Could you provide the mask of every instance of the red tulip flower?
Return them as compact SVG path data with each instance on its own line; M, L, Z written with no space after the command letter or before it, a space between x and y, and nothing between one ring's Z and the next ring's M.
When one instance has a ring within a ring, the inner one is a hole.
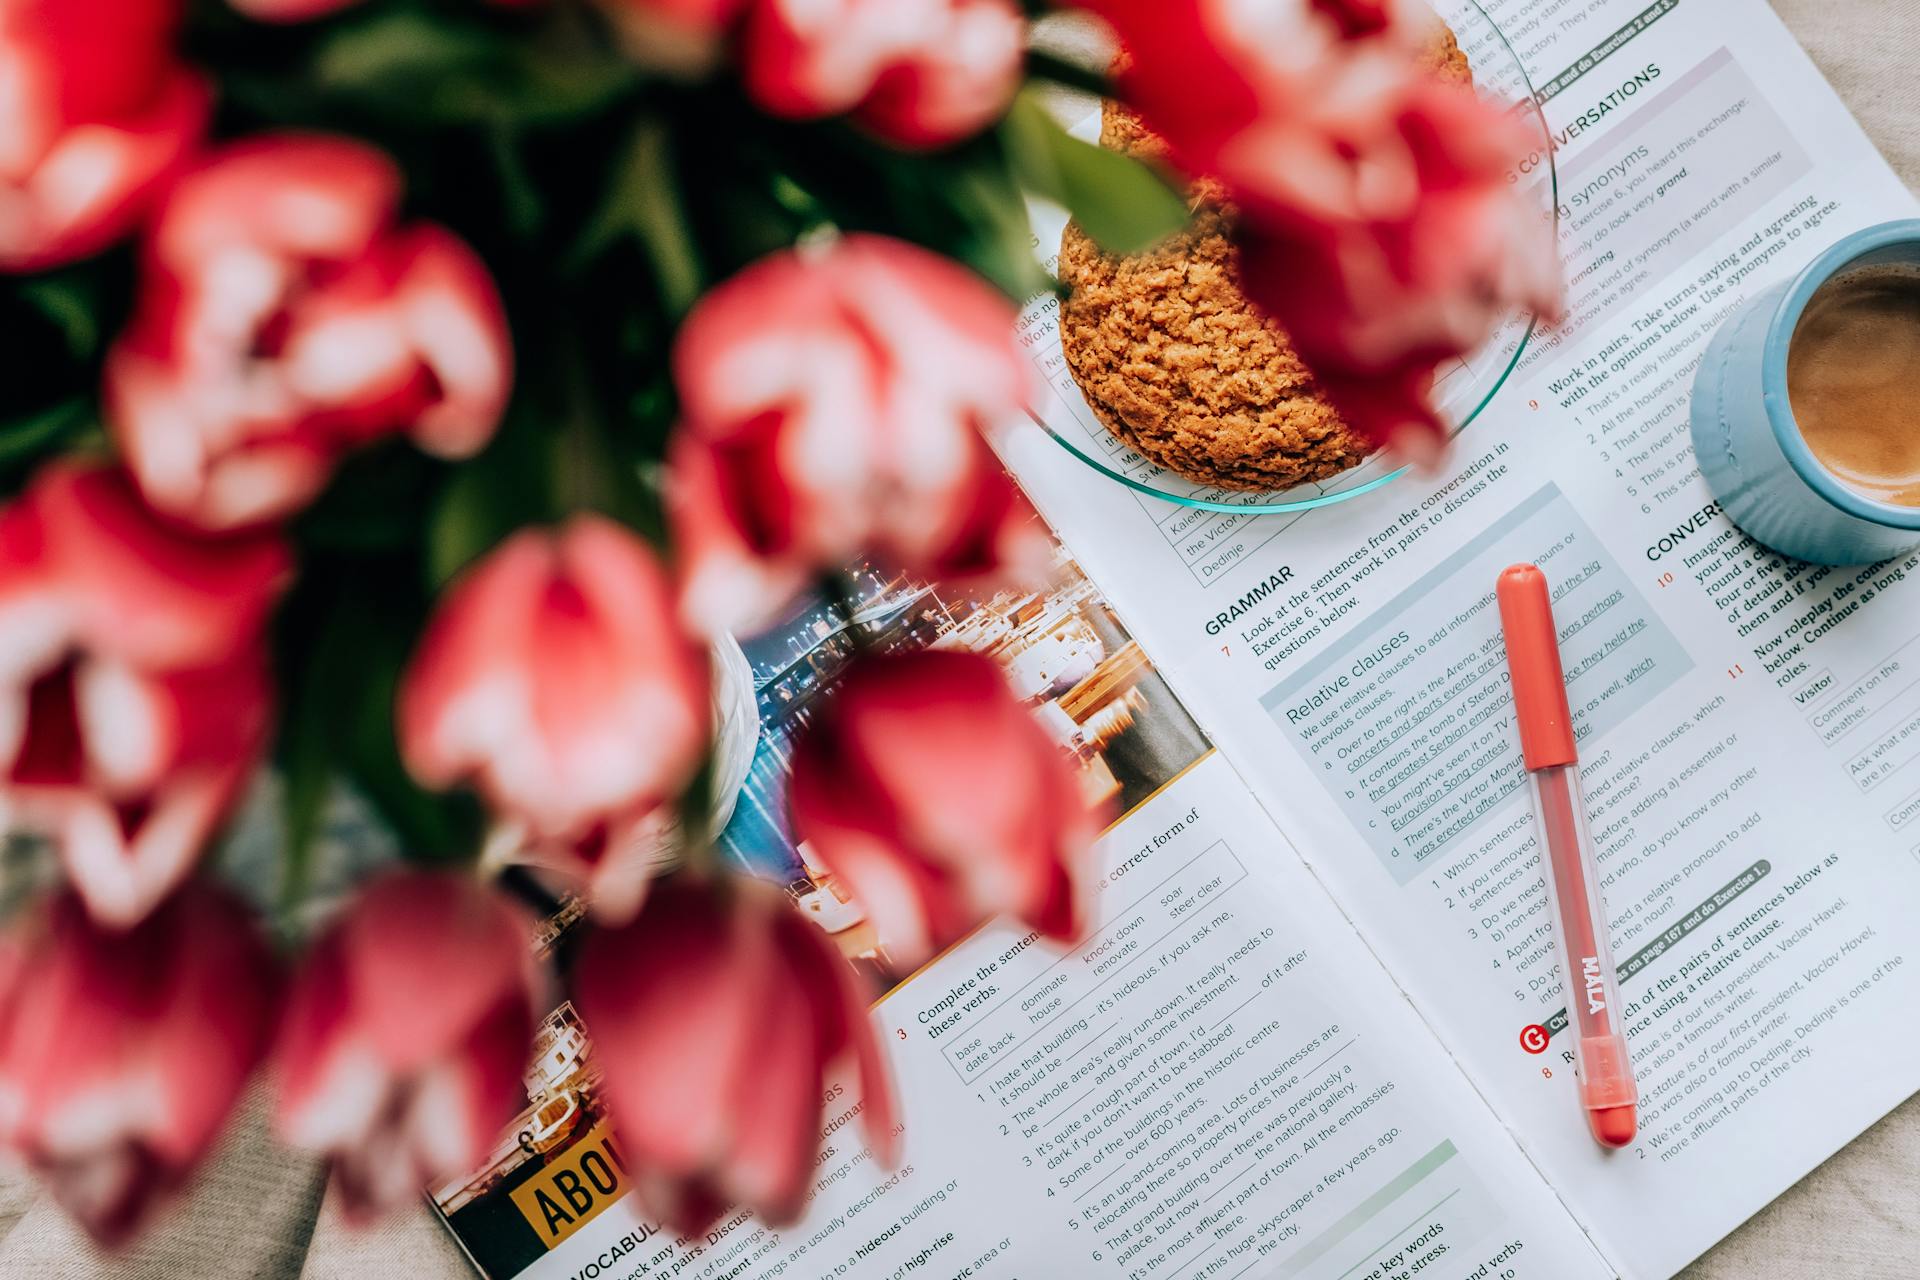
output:
M506 406L511 380L511 349L501 304L485 266L461 240L433 224L394 225L401 178L387 157L359 143L325 136L280 135L230 145L181 178L155 216L135 319L108 359L106 389L110 427L147 501L167 514L207 530L227 530L289 515L317 494L344 452L402 431L423 449L447 459L469 456L488 442Z
M96 918L111 926L131 926L172 890L191 869L264 749L272 706L262 636L267 614L291 568L288 553L277 536L253 535L214 543L191 538L152 517L119 470L56 465L40 473L22 497L0 512L0 788L16 824L53 835L73 886Z
M1535 141L1517 118L1500 112L1461 87L1432 82L1415 70L1401 88L1347 114L1362 125L1329 131L1332 148L1357 157L1347 208L1288 224L1251 218L1241 226L1242 282L1249 295L1282 324L1333 400L1357 427L1418 457L1448 434L1430 403L1433 371L1476 350L1515 307L1555 317L1561 305L1561 278L1552 235L1507 175Z
M847 1065L858 1075L857 1104L870 1148L884 1163L894 1162L897 1144L892 1093L878 1041L852 971L827 937L789 907L780 891L755 880L709 881L684 874L657 886L633 924L589 935L576 958L573 996L606 1070L605 1088L643 1212L685 1234L699 1233L732 1205L752 1210L776 1226L796 1219L812 1183L823 1128L822 1099Z
M171 45L181 6L177 0L10 0L0 6L0 272L38 271L92 254L125 235L204 132L211 97L204 82L178 64Z
M750 95L767 111L800 120L848 113L875 134L905 147L927 148L950 144L977 133L1003 115L1020 82L1026 31L1019 10L1007 0L760 0L748 9L742 52L743 70Z
M1514 308L1557 315L1562 292L1555 245L1508 174L1539 140L1521 119L1462 85L1441 83L1419 65L1419 54L1433 34L1432 14L1407 0L1294 0L1282 5L1234 5L1221 0L1085 0L1112 22L1129 54L1120 85L1184 171L1222 184L1238 211L1243 283L1250 297L1284 327L1323 388L1355 429L1418 457L1437 455L1447 432L1430 398L1436 368L1476 350Z
M313 944L292 989L275 1054L281 1081L276 1125L285 1141L332 1157L335 1184L350 1215L362 1217L413 1201L424 1184L476 1168L525 1100L522 1078L543 984L532 956L532 928L524 912L498 892L460 873L388 872L362 888L338 920Z
M179 1186L213 1144L270 1034L276 973L274 959L245 904L224 890L196 882L183 888L129 931L110 931L93 922L76 897L63 893L12 927L0 961L0 1146L22 1158L39 1174L60 1204L100 1241L117 1243L133 1233L162 1194Z
M851 667L830 700L794 747L790 795L795 832L865 907L890 951L903 964L916 965L996 913L1009 913L1050 938L1071 942L1081 931L1083 889L1102 815L1090 810L1060 748L1012 695L992 660L967 652L932 651L864 656Z
M677 627L668 575L653 551L633 533L603 517L583 515L556 531L526 530L509 539L461 577L445 596L400 684L397 738L410 771L426 786L443 789L471 782L501 818L516 825L538 857L582 876L602 917L630 917L645 890L649 866L632 836L689 783L703 756L711 720L707 655Z
M764 620L814 577L867 552L917 576L958 578L1043 568L1051 549L1025 501L980 437L979 428L1021 411L1032 371L1013 340L1013 306L966 270L925 250L882 237L854 235L826 247L773 254L709 293L684 325L673 357L684 417L670 456L669 499L684 576L683 609L696 628L715 632Z
M1189 173L1225 182L1237 206L1260 218L1317 227L1332 219L1356 219L1403 204L1414 192L1411 158L1395 138L1391 110L1427 79L1415 62L1434 30L1434 16L1424 5L1398 0L1367 4L1306 0L1248 4L1221 0L1085 0L1084 6L1110 19L1127 53L1120 72L1120 88L1169 146L1171 158Z

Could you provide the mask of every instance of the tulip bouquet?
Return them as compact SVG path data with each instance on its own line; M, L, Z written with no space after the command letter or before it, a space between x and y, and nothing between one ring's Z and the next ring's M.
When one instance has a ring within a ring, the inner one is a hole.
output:
M1166 174L1069 138L1035 96L1043 80L1107 91L1105 75L1029 48L1038 2L967 0L0 0L0 486L0 807L11 832L0 957L0 1136L102 1240L124 1239L207 1152L244 1083L270 1058L282 1137L328 1156L347 1205L370 1213L477 1163L516 1108L533 1021L558 982L599 1038L612 1106L647 1211L688 1229L737 1204L781 1219L803 1204L828 1075L851 1063L877 1151L898 1140L883 1062L853 970L780 896L712 859L712 644L814 591L841 600L838 569L855 556L934 580L1041 569L1046 541L980 433L1024 406L1032 370L1014 335L1017 302L1049 287L1026 230L1027 196L1061 202L1109 249L1137 252L1183 223L1182 181L1214 183L1236 203L1250 292L1286 325L1355 426L1416 455L1443 438L1425 395L1436 362L1476 346L1506 306L1552 304L1552 264L1518 251L1507 116L1413 68L1429 20L1404 0L1084 0L1130 53L1117 85L1168 144ZM1095 829L1058 755L984 657L869 654L794 749L794 825L860 896L898 958L924 957L1000 911L1069 939ZM346 790L371 807L404 856L341 895L315 896L314 837L328 798ZM238 877L217 852L236 806L266 778L281 804L276 874ZM559 885L585 899L591 923L561 964L535 963L528 901ZM681 869L655 880L663 838Z

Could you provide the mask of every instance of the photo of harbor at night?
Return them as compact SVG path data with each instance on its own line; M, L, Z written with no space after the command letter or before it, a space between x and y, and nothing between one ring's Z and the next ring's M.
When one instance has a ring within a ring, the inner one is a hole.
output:
M1116 818L1130 811L1209 751L1205 737L1081 569L1057 544L1053 569L1043 590L958 591L883 573L868 563L850 567L852 618L824 597L802 600L787 618L741 644L751 668L761 728L752 764L720 842L727 855L757 874L785 885L800 909L834 938L843 952L885 990L901 978L861 907L791 833L786 791L792 740L810 719L854 655L856 628L863 643L883 651L954 648L985 654L1000 663L1016 693L1073 759L1089 800L1110 802Z

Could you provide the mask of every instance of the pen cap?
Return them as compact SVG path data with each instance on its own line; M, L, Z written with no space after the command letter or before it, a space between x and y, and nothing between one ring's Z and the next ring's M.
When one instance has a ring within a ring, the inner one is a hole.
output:
M1535 564L1517 564L1501 572L1496 588L1525 767L1529 770L1575 763L1577 752L1546 577Z

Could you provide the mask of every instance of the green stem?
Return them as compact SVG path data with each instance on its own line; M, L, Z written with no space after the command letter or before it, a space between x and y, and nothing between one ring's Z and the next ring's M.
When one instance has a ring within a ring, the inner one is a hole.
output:
M94 408L86 397L76 396L40 414L0 428L0 467L16 465L35 459L70 436L77 436L88 423Z
M551 505L557 520L579 511L592 510L613 516L619 507L613 492L615 459L606 436L595 387L578 343L557 316L550 351L557 413L551 435Z
M633 444L610 424L618 420L618 412L609 409L569 318L556 313L548 317L548 340L543 350L548 373L548 423L545 441L548 519L558 521L585 509L616 519L657 542L663 530L659 502L643 478Z
M641 241L648 253L660 285L663 303L671 315L678 317L688 312L704 290L704 277L694 233L681 198L679 177L672 153L672 138L664 122L649 118L636 129L631 145L629 177L623 194L633 202L635 219L642 232Z
M666 122L654 115L643 116L634 127L615 166L615 176L598 212L578 237L563 263L567 272L587 271L613 243L632 237L651 268L662 307L673 320L688 312L705 290L707 281L697 237L684 201L671 131Z
M541 203L536 183L529 172L520 151L520 141L509 120L493 122L486 130L487 141L505 201L508 223L515 234L525 237L537 232L541 219Z

